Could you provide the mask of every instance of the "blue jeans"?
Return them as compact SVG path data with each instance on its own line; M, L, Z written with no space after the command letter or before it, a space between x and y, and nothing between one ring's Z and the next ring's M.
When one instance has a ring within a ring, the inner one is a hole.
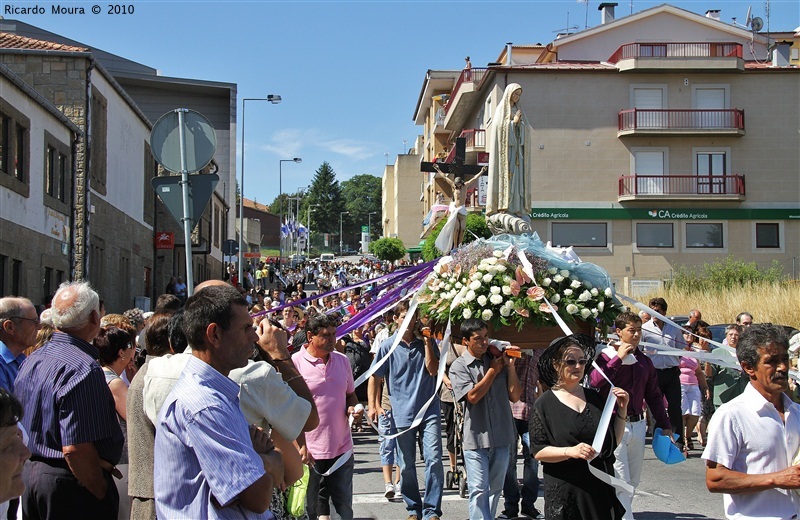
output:
M532 511L535 507L535 502L538 497L539 486L538 473L538 462L531 455L530 450L529 427L527 421L514 418L518 436L522 440L523 456L523 482L521 495L522 499L522 511ZM516 444L510 446L510 458L503 488L504 502L504 511L515 514L520 512L519 506L520 494L517 478L517 467Z
M494 448L481 448L473 450L464 450L464 457L469 493L469 520L495 519L505 475L509 464L509 446L501 446Z
M352 506L353 496L354 457L351 453L350 459L332 474L324 478L318 473L325 473L335 463L338 458L320 460L316 460L314 468L310 469L306 500L307 512L310 520L316 520L319 514L326 514L318 510L328 510L317 503L320 496L320 485L324 482L336 512L344 520L353 520L354 515Z
M387 436L396 433L396 429L391 410L386 410L384 415L378 415L378 424L380 448L379 449L382 466L395 465L395 458L396 438L386 439L382 436Z
M398 461L401 469L401 490L408 514L426 520L433 516L442 516L441 505L443 489L443 477L441 431L440 417L437 413L435 416L427 418L419 425L411 431L396 437ZM423 454L425 461L425 493L424 502L420 495L416 472L416 439L418 434L422 434L423 448Z

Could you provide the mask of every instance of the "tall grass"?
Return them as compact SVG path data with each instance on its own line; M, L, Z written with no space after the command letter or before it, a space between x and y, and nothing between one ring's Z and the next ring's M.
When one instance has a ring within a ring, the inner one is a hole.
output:
M721 288L708 288L702 291L696 291L673 285L661 291L643 296L640 301L646 304L651 297L662 296L669 305L668 315L688 314L691 309L700 309L703 320L711 324L733 323L737 314L744 311L753 315L755 322L771 322L775 324L788 325L800 329L800 283L794 282L775 283L761 282Z

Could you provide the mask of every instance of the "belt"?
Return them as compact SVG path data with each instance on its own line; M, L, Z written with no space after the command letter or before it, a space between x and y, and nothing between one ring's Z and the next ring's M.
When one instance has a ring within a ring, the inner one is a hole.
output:
M673 366L675 367L669 367L661 369L658 369L656 370L660 372L665 371L678 371L681 369L677 366Z
M629 414L626 419L626 422L633 423L638 422L644 419L644 415L645 414L642 413L638 414Z
M52 467L55 467L71 471L68 465L64 459L52 458L46 458L38 456L31 456L30 460L34 462L40 462Z

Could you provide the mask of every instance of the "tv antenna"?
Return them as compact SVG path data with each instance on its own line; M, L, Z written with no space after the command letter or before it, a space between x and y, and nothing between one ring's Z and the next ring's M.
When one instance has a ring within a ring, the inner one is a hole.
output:
M567 26L564 28L557 30L552 31L550 32L561 34L570 34L570 31L577 30L579 29L578 26L570 26L569 23L569 12L567 12Z

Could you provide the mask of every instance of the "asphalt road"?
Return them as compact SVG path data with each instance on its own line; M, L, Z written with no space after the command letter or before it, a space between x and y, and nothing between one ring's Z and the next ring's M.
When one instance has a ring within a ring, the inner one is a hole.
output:
M687 461L674 465L666 465L657 460L649 446L646 450L642 482L633 503L636 520L724 519L721 495L713 495L705 488L704 469L699 450L693 451ZM365 432L352 434L355 446L354 509L356 519L404 520L407 516L403 502L399 500L389 501L383 497L384 486L378 453L377 434L373 431L366 431L368 427L365 421ZM457 490L445 490L442 506L443 518L460 520L468 517L468 500L459 498ZM424 463L418 462L418 482L424 483ZM540 487L540 497L536 504L537 508L544 509L543 491ZM521 463L518 467L518 475L522 475ZM445 472L449 465L445 461Z

